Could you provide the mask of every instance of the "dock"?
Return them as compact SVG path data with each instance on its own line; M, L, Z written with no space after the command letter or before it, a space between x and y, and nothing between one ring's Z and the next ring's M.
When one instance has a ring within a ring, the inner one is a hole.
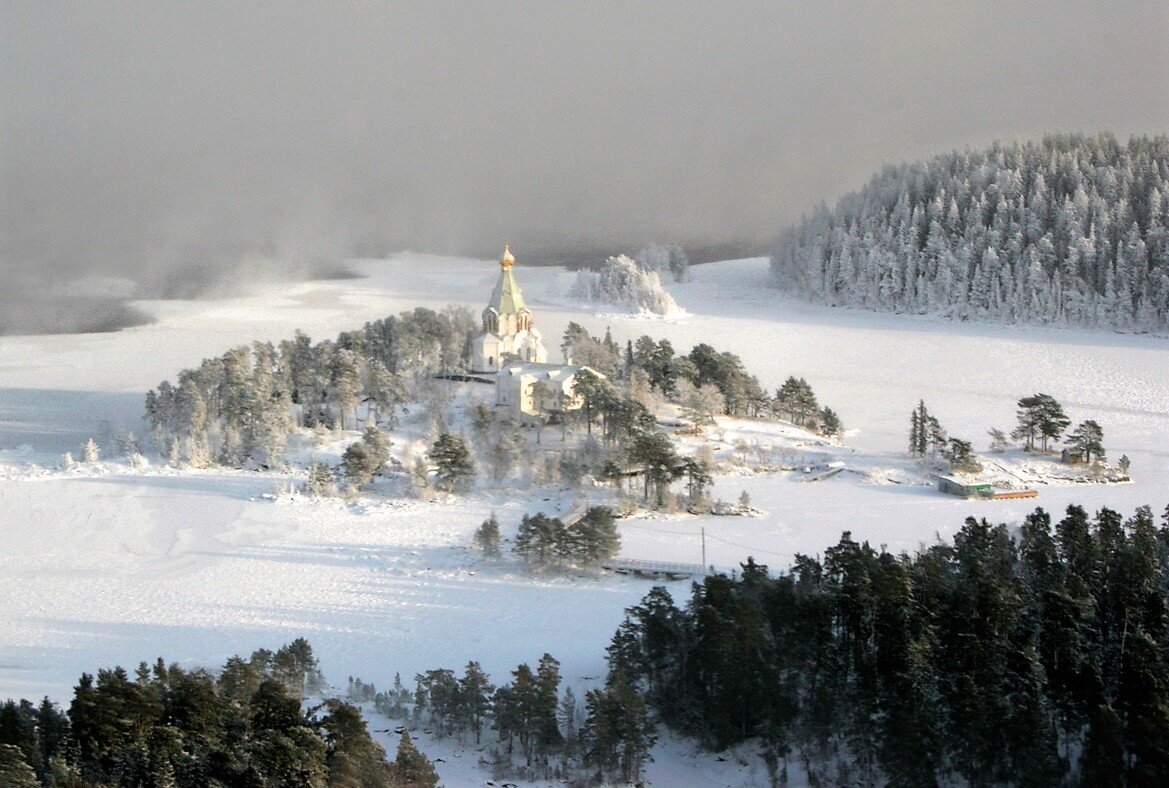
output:
M634 559L614 559L600 564L601 568L619 573L651 578L664 578L670 580L678 580L690 577L699 577L704 574L703 567L697 564L676 563L649 561Z

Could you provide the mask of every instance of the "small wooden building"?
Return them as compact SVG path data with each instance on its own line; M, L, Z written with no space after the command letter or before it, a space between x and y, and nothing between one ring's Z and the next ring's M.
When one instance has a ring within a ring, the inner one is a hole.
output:
M970 498L975 497L990 498L994 496L994 490L990 482L965 480L954 476L944 475L937 476L938 488L940 492L962 497Z

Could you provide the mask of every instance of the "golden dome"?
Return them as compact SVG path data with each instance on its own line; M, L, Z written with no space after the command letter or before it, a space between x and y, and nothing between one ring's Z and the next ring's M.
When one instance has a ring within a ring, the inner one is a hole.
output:
M514 264L515 258L510 251L509 246L505 243L505 248L500 260L501 267L505 269L510 269Z

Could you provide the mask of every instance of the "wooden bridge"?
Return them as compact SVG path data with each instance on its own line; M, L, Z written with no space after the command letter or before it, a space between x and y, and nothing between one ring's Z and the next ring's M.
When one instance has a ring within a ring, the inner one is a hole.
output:
M623 574L630 574L642 577L663 578L674 580L702 576L704 573L702 565L694 564L662 562L633 559L613 559L600 564L601 568Z

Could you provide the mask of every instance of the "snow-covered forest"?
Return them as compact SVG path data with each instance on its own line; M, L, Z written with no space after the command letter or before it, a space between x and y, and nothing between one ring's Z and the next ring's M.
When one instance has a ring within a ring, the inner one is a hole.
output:
M921 162L886 167L860 190L843 197L832 211L822 205L809 217L784 232L771 258L771 271L778 287L818 303L1001 322L1088 326L1134 331L1161 331L1169 324L1169 136L1135 137L1123 144L1110 134L1051 135L1038 142L993 144L988 150L955 152Z
M358 405L366 404L375 424L381 419L392 425L398 408L407 401L423 399L431 374L464 370L468 344L476 325L469 309L452 307L440 312L422 308L370 322L362 328L314 344L302 331L277 345L261 342L241 346L179 373L176 384L165 381L146 395L146 416L156 444L167 458L199 467L218 463L237 467L252 462L267 467L278 465L296 416L302 426L332 428L356 425Z

